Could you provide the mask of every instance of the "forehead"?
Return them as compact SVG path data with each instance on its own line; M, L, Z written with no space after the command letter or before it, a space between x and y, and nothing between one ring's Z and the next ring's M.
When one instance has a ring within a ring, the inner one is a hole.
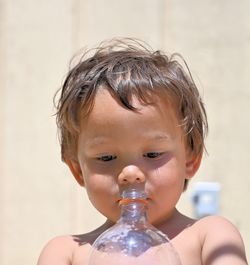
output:
M134 110L128 109L115 97L106 89L100 89L96 94L94 99L92 108L89 114L85 117L81 119L81 130L86 132L88 130L92 130L91 126L95 126L93 128L97 129L96 125L97 126L101 127L101 131L107 129L107 132L113 126L119 124L122 129L123 127L125 131L127 127L134 123L135 128L141 127L141 130L145 129L146 130L154 126L159 128L163 125L169 127L179 127L179 122L177 116L175 107L167 100L166 96L162 95L152 95L149 103L142 102L138 97L132 96L130 100L131 105L136 109Z
M111 103L113 107L121 107L125 109L132 110L138 113L142 107L144 106L161 107L161 108L174 109L171 111L177 112L176 105L176 99L163 89L161 90L155 90L149 91L145 88L145 93L134 93L130 91L129 92L125 91L124 93L125 95L124 97L123 92L117 92L111 89L104 87L100 87L93 95L89 102L91 102L91 106L88 113L94 112L97 108L101 110L102 109L107 108ZM85 112L84 105L81 111ZM88 107L90 106L86 105L88 109ZM131 106L131 108L128 107Z
M87 101L85 100L78 111L79 116L81 120L85 117L88 117L91 112L96 111L97 108L101 110L107 107L111 103L113 103L114 107L121 107L125 109L136 111L137 113L142 106L149 106L165 108L170 109L174 112L176 116L179 116L178 105L177 98L163 88L159 88L150 90L148 88L142 89L138 92L125 89L125 91L119 92L102 85L93 93ZM107 101L109 103L106 105Z

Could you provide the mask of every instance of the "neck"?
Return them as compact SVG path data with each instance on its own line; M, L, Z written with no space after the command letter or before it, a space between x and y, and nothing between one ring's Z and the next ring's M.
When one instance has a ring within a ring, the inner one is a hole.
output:
M170 238L168 239L172 239L175 237L182 231L186 228L193 224L195 221L195 220L183 215L176 209L174 209L171 215L171 216L165 218L160 222L156 224L153 224L155 227L164 233Z

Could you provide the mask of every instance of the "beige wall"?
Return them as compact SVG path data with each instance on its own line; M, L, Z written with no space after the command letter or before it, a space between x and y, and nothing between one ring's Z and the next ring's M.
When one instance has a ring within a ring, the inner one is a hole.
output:
M250 1L241 0L239 5L234 1L223 0L219 1L133 0L102 0L46 0L42 1L24 0L0 0L0 120L1 124L0 139L0 264L34 264L43 245L51 238L57 235L86 232L102 222L103 218L95 212L89 204L85 193L75 183L68 170L60 161L59 147L57 142L52 100L55 90L60 86L71 56L82 46L91 46L105 39L116 36L130 36L144 39L154 47L164 49L170 52L176 51L183 54L200 86L206 102L210 126L210 132L207 142L209 156L205 157L200 171L189 187L198 180L218 181L222 184L221 201L221 213L238 226L246 243L248 254L250 254L250 215L249 206L250 180L249 176L250 146L249 136L250 122L249 118L250 84L250 19L247 13L250 7ZM189 192L185 192L179 207L191 215Z

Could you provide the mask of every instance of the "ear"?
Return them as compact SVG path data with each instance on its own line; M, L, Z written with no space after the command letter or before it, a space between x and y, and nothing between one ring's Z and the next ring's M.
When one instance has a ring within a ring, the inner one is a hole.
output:
M198 154L197 156L197 154L193 154L189 156L186 162L186 179L190 179L194 176L198 169L199 169L202 157L202 153Z
M79 162L69 159L68 159L65 161L73 175L80 186L84 186L84 182L81 168Z

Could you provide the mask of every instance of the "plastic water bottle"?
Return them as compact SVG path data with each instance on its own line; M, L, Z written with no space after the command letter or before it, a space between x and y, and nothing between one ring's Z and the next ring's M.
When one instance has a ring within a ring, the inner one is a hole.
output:
M148 223L146 214L147 208L147 203L145 191L134 189L129 189L124 191L123 192L121 201L120 199L121 215L116 224L101 234L95 241L92 246L88 261L88 265L168 265L180 265L181 263L178 255L174 248L171 244L167 236L150 224Z

